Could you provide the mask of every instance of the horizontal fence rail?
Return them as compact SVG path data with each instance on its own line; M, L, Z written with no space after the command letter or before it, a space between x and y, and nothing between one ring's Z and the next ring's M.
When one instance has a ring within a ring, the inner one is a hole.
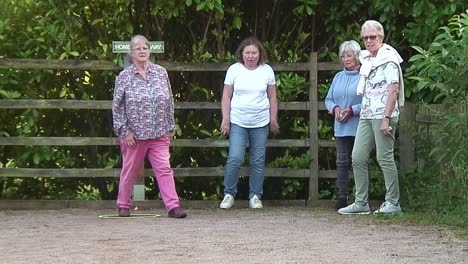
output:
M119 138L113 137L0 137L0 145L23 146L35 145L48 146L85 146L87 145L100 146L119 145ZM229 147L229 140L199 139L179 139L175 138L171 144L172 147ZM310 143L308 139L268 139L267 143L267 147L310 147ZM334 147L334 141L324 140L320 140L319 145L323 147Z
M336 170L318 170L318 148L335 148L335 142L330 140L321 140L317 138L318 119L317 112L326 110L324 103L317 98L318 83L318 71L337 71L342 69L339 63L331 62L317 62L317 55L312 53L309 62L293 63L270 63L275 72L306 72L309 76L309 100L305 102L279 102L279 111L309 111L310 138L298 139L268 139L267 147L278 147L285 148L292 147L309 148L312 158L309 168L302 169L284 168L266 168L265 177L286 177L309 179L308 194L307 200L312 203L318 199L318 178L325 179L336 179ZM403 109L400 120L399 129L399 139L396 143L400 148L400 165L403 170L409 170L414 162L414 143L411 137L411 129L415 127L416 123L424 123L428 125L439 122L434 116L432 111L441 109L436 106L416 106L408 102ZM123 68L110 61L88 60L13 59L0 59L0 69L17 71L24 70L56 70L79 71L89 70L100 71L104 70L119 71ZM13 177L26 178L30 177L57 178L100 178L105 177L118 178L121 170L117 168L108 169L98 168L0 168L0 177ZM112 101L106 100L80 100L34 99L2 100L0 102L0 109L12 110L17 109L65 109L108 110L112 109ZM0 145L7 146L116 146L120 143L117 137L75 137L0 137ZM225 72L232 63L195 63L156 61L169 71L182 72ZM172 147L224 148L229 146L229 140L211 139L182 139L176 138L171 143ZM177 177L195 177L224 176L224 167L173 168ZM182 110L194 110L205 109L220 110L220 102L175 102L175 108ZM144 177L151 177L154 172L150 169L145 169L143 173ZM243 167L240 175L248 175L250 169ZM463 104L458 111L466 113L468 106Z
M88 178L101 178L114 177L118 178L120 174L120 169L83 168L77 169L66 169L50 168L46 169L24 168L2 168L0 171L0 177L32 177L55 178L73 178L77 177ZM198 167L196 168L173 168L176 177L199 177L224 176L224 167ZM282 177L305 178L309 178L309 169L275 168L265 168L265 176L272 177ZM320 178L336 178L336 171L332 170L322 170L318 172ZM144 169L144 177L152 177L154 172L150 169ZM249 171L248 167L242 167L239 175L248 175Z
M106 100L59 100L55 99L47 100L23 99L17 100L5 99L0 101L0 109L74 109L92 109L101 110L112 109L112 101ZM216 110L221 109L221 102L175 102L175 109L214 109ZM310 102L280 102L278 106L280 110L301 110L306 111L310 110ZM319 110L326 110L325 103L323 101L319 102Z
M117 70L122 70L121 66L116 65L112 62L108 61L90 60L75 60L69 59L65 60L43 59L0 59L0 69L31 70ZM233 63L190 63L180 62L158 61L156 62L170 71L210 72L224 72ZM306 71L315 70L310 63L269 63L275 71L286 71L290 72L299 71ZM342 68L338 63L330 62L318 62L316 66L318 71L328 71L341 70Z
M312 53L309 62L291 63L270 63L275 72L306 72L309 76L309 100L305 102L279 102L279 111L309 111L310 138L298 139L269 139L266 147L276 147L287 148L292 147L309 148L312 159L309 168L302 169L284 168L266 168L265 177L288 177L309 179L307 201L312 202L318 200L318 178L332 179L336 177L336 170L318 170L318 148L335 148L335 142L330 140L321 140L317 139L318 117L318 111L326 111L324 102L318 101L317 94L318 88L318 71L335 71L343 69L337 62L317 62L317 55ZM91 70L100 71L104 70L119 71L123 68L109 61L87 60L10 59L0 59L0 69L15 70L66 70L70 71ZM120 169L82 168L71 169L49 168L0 168L0 177L50 177L54 178L79 177L97 178L104 177L119 177ZM0 100L0 109L73 109L96 110L110 110L113 102L106 100L69 100L47 99L22 99L20 100ZM0 137L0 145L9 146L107 146L115 146L119 144L118 138L112 137ZM184 72L225 72L232 63L195 63L156 61L169 71ZM220 139L182 139L176 138L171 143L172 147L224 148L229 146L229 141ZM224 176L224 167L173 168L177 177ZM205 109L220 110L220 102L175 102L175 108L193 110ZM145 177L150 177L154 172L150 169L145 169L143 173ZM241 168L241 175L248 176L249 168Z

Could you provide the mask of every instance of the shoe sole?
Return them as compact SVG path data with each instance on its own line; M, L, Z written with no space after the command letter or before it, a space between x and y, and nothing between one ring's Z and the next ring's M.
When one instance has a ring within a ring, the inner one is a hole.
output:
M186 218L187 216L187 214L184 214L180 215L170 215L167 217L181 219L182 218Z
M402 213L401 211L399 212L392 212L388 213L376 211L372 214L377 215L397 215Z
M370 211L367 211L363 212L354 212L350 213L344 212L338 212L339 214L346 215L366 215L370 214Z

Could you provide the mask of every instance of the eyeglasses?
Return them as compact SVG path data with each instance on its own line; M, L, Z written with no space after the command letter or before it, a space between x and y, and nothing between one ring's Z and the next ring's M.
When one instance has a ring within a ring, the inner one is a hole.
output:
M364 36L360 37L363 39L361 40L368 41L374 41L377 37L377 35L371 35L369 36Z
M131 50L133 51L147 51L150 49L147 47L139 47L141 48L135 48Z

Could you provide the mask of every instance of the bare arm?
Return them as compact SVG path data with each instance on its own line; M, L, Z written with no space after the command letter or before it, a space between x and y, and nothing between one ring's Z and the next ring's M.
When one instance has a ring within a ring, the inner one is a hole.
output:
M393 83L388 85L388 89L389 91L385 108L383 116L383 118L380 130L383 134L387 136L391 135L391 130L389 130L390 120L390 119L385 117L391 117L393 111L395 107L396 102L398 98L399 90L399 83Z
M270 110L270 132L274 133L278 133L279 131L279 127L277 118L278 110L278 103L276 95L276 86L274 85L268 85L267 90L267 95L269 99L270 107L269 112Z
M233 86L231 85L224 85L222 98L221 103L222 117L222 121L220 129L221 130L221 134L226 136L229 135L230 129L230 110L231 100L233 93Z

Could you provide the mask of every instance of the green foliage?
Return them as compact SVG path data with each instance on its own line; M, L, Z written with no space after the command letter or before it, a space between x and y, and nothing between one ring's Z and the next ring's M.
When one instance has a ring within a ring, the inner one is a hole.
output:
M461 1L370 1L310 0L286 1L241 1L201 0L75 1L67 0L31 1L1 0L0 21L1 58L76 59L112 61L123 66L123 56L112 54L112 40L128 40L133 34L143 34L151 40L165 40L165 54L156 55L157 60L196 62L233 62L235 50L243 38L254 34L264 43L271 62L307 62L311 52L318 52L319 62L336 61L338 47L341 41L359 38L360 24L370 18L381 20L386 30L386 41L395 46L405 55L415 52L410 46L428 47L434 38L434 32L455 14L465 10L466 4ZM56 99L111 100L116 71L33 70L12 70L0 69L0 99ZM0 113L0 136L111 136L112 118L110 112L91 110L25 110L3 109ZM466 72L457 72L456 64L451 59L458 55L465 56L458 64L466 61L466 54L455 48L466 44L457 33L467 32L451 24L445 30L445 36L435 40L441 45L419 50L421 56L432 55L412 61L422 69L425 62L432 60L425 76L415 70L413 75L428 86L421 85L416 78L408 86L410 99L430 101L466 96L466 87L456 86L466 84ZM91 147L0 146L0 165L7 167L90 168L106 168L119 167L121 161L117 147ZM7 178L0 189L1 197L79 199L115 199L116 179L19 179ZM204 101L219 102L224 72L169 73L176 101ZM175 137L220 139L219 128L221 116L219 111L176 110L177 129ZM173 147L171 154L173 166L223 166L227 154L225 149ZM277 72L278 97L280 101L308 101L309 73ZM220 196L221 179L214 177L177 179L179 194L186 199L214 199ZM280 112L279 118L282 133L277 138L309 138L308 114L300 111ZM271 149L268 154L272 161L268 166L307 168L310 156L292 148L287 151ZM304 188L307 183L301 179L280 179L281 188L266 186L272 198L305 198ZM332 120L329 115L319 113L319 139L332 139ZM319 154L319 167L327 169L334 163L333 151L322 147ZM320 76L318 95L322 100L328 89L330 76ZM321 181L321 197L330 198L334 187L332 181ZM454 132L447 137L456 135L458 125L453 122L444 127ZM460 176L465 171L456 162L452 170ZM156 189L148 188L149 196L157 198ZM456 142L451 142L449 151L453 150ZM380 186L371 192L380 193ZM445 158L444 163L455 162Z
M425 46L433 41L434 34L438 29L441 26L446 24L447 19L458 13L465 11L467 5L461 1L453 1L437 0L435 1L415 1L415 2L411 9L404 9L406 10L411 10L413 19L407 23L407 27L403 31L404 34L409 43Z
M289 72L287 73L279 73L276 78L277 82L277 96L278 100L283 102L294 101L299 101L307 93L309 85L305 78L296 73Z
M409 174L404 176L402 183L403 196L410 209L421 211L433 211L443 215L455 214L459 216L460 210L465 212L465 222L462 226L466 227L466 205L468 201L468 165L466 161L468 157L467 140L468 114L465 108L468 102L467 71L466 61L468 57L468 12L452 17L447 26L442 27L427 51L420 47L413 47L420 53L412 57L413 64L408 72L409 78L416 83L412 92L420 92L420 100L427 102L439 102L438 107L432 106L426 106L428 114L435 123L425 125L421 125L417 128L415 137L417 148L418 166Z
M408 95L412 96L427 103L437 103L454 100L457 102L466 102L468 95L468 67L466 63L468 59L468 12L455 16L450 20L449 25L441 28L433 43L425 50L417 45L412 47L420 53L414 56L409 60L414 63L407 72L408 80L412 80L416 83L411 86Z

